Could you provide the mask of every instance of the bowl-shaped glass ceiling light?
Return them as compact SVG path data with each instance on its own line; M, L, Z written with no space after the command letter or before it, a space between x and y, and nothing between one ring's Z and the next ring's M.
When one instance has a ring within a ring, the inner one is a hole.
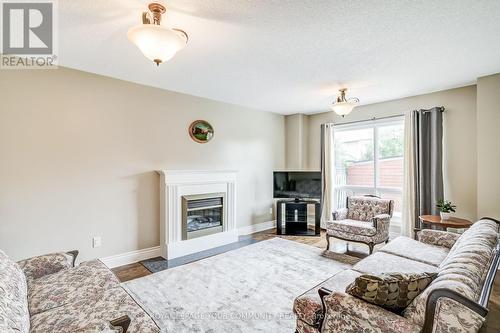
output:
M351 112L355 106L359 103L359 99L357 98L352 98L346 99L345 94L345 92L348 90L344 88L339 90L340 94L337 98L337 99L331 106L331 110L335 112L337 114L343 117Z
M161 15L165 13L166 9L163 5L157 3L153 3L148 6L150 13L146 12L143 13L143 24L130 28L127 34L128 39L135 44L144 55L146 57L158 65L163 62L167 61L173 57L177 52L185 47L189 38L186 33L179 29L170 29L160 25Z

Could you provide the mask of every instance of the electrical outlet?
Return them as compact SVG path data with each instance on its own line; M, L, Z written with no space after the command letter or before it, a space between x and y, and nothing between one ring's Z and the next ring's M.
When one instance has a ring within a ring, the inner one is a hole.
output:
M269 209L269 214L272 215L273 213L273 209L271 206Z
M102 241L100 236L97 236L93 237L93 243L92 241L93 248L96 248L101 246L102 245Z

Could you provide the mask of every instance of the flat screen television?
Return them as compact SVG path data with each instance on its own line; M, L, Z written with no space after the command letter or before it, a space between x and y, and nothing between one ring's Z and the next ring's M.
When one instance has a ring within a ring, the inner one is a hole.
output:
M317 171L275 171L273 179L274 187L273 194L274 198L311 199L321 199L321 172Z

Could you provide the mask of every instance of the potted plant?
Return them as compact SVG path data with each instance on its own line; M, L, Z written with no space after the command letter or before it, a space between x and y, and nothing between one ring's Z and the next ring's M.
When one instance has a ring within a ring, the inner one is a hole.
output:
M446 220L450 218L451 214L451 213L456 211L456 205L453 205L452 202L444 200L445 199L439 199L436 205L440 212L441 219Z

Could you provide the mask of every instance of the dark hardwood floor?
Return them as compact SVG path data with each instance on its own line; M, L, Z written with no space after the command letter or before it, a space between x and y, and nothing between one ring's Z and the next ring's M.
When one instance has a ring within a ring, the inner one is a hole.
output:
M131 280L142 277L152 274L150 271L145 268L142 264L138 263L134 263L132 264L126 265L114 268L112 270L121 282L125 282Z
M500 333L500 274L497 273L494 284L488 307L490 311L486 323L480 331L482 333ZM326 241L324 231L321 232L321 237L299 236L277 236L274 229L259 232L252 235L253 238L259 241L278 237L321 248L326 248ZM122 282L145 276L151 274L146 268L139 263L135 263L129 265L121 266L113 269L113 271ZM347 253L350 255L361 258L368 256L368 248L365 244L350 243L347 250L346 242L331 238L331 250L336 252ZM384 243L375 247L375 251L384 245Z

